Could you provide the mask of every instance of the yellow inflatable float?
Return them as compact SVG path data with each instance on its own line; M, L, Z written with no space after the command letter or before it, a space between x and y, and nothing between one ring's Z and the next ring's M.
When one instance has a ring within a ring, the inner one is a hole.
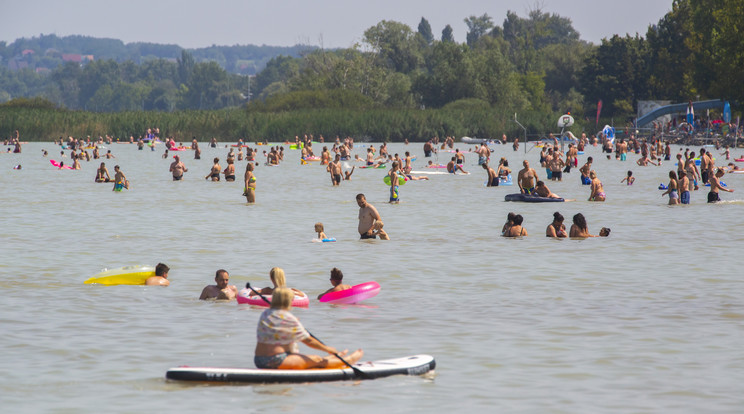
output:
M133 266L128 266L104 271L97 274L85 281L84 284L120 285L144 285L148 277L155 276L155 267L143 265L137 265Z

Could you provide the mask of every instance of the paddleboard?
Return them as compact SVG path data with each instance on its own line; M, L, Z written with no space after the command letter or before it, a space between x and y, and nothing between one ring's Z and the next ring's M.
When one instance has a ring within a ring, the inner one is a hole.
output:
M434 370L436 366L434 358L428 355L417 355L400 358L358 363L353 365L365 374L360 376L350 368L338 369L283 370L271 369L220 368L208 367L193 367L185 366L169 369L166 373L166 379L177 381L215 382L236 383L294 383L373 379L386 377L394 375L422 375Z
M86 280L83 284L123 285L144 285L148 277L155 276L155 267L142 265L137 265L135 266L129 266L103 271Z

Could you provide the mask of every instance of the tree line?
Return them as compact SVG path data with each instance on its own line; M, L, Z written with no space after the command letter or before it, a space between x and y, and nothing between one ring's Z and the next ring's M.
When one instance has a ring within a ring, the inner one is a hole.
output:
M602 116L623 124L633 119L637 101L659 99L677 101L718 98L732 100L735 112L744 98L744 78L738 74L744 59L744 39L739 22L744 20L744 3L734 0L673 0L672 10L648 29L646 36L616 35L596 45L581 40L570 19L534 8L523 18L510 10L500 27L487 14L465 18L468 30L465 42L457 43L448 24L437 37L426 19L422 18L416 30L396 21L383 21L365 31L362 42L348 49L313 49L299 57L277 56L268 61L265 68L252 78L231 74L215 62L196 62L191 54L183 50L177 61L151 60L138 65L133 62L95 61L82 66L67 63L42 80L29 77L29 96L41 96L60 107L98 112L220 110L253 125L236 129L225 125L223 134L249 133L253 136L274 140L305 133L321 133L321 122L341 122L343 132L382 139L396 139L410 133L409 138L422 138L436 130L442 135L498 136L504 133L515 135L521 131L511 120L516 112L528 119L546 123L527 127L536 134L550 130L558 115L570 110L578 120L576 128L593 128L599 99L604 102ZM423 123L422 132L404 125L401 117ZM357 123L352 125L332 113L342 114ZM0 90L5 89L4 77L0 75ZM335 135L330 125L326 135ZM307 130L309 124L320 130Z

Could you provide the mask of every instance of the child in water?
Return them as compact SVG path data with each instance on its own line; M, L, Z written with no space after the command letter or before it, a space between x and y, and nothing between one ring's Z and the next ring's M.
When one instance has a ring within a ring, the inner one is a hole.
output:
M318 239L323 240L328 238L324 232L324 227L322 223L321 222L317 222L314 227L316 232L318 233Z
M633 177L633 175L632 171L628 171L627 173L627 177L621 180L621 183L626 182L627 185L631 185L634 183L635 179L635 177Z
M379 220L374 223L373 230L374 230L373 234L377 236L382 240L390 240L389 236L383 229L384 223Z

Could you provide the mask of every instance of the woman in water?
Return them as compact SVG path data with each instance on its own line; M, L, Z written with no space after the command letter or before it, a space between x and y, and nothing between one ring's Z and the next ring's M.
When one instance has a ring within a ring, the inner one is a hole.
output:
M591 180L591 193L588 201L599 201L604 202L606 199L606 195L604 191L603 192L603 187L601 181L597 178L597 174L594 170L590 170L589 177Z
M235 180L235 170L234 161L232 158L228 158L227 161L227 166L224 171L225 180L229 182L234 182ZM240 151L239 155L242 155L242 147Z
M600 232L599 236L592 235L588 232L588 228L585 217L581 213L577 213L577 214L573 216L573 223L570 229L569 237L574 238L601 237L605 237L609 236L611 229L603 227Z
M286 281L285 274L283 268L275 267L270 270L270 278L274 287L265 287L258 292L263 295L272 295L274 290L281 287L286 287ZM300 296L307 296L304 292L293 288L289 288L295 295ZM250 296L256 296L257 292L251 291Z
M211 169L209 174L204 178L206 179L210 179L210 177L212 181L219 181L220 177L221 167L219 163L219 158L214 158L213 163L214 161L214 164Z
M244 177L245 186L244 195L248 203L255 203L256 178L253 174L253 170L254 168L253 164L249 162L246 167L246 171Z
M667 189L661 196L669 194L669 201L668 205L674 205L679 204L678 182L676 173L670 170L669 175L670 180Z
M522 226L523 218L521 215L518 214L514 216L513 223L503 235L505 237L515 237L526 236L528 235L526 231Z
M546 237L560 238L564 238L568 236L566 232L564 223L564 218L558 211L553 214L554 219L552 223L547 227L546 232Z
M286 288L277 288L272 297L271 307L262 313L257 326L257 342L255 350L254 362L257 368L264 369L304 369L323 368L332 369L345 367L346 363L341 358L350 364L356 363L363 356L363 351L359 349L347 356L349 351L345 350L340 353L334 348L326 345L311 336L296 317L290 313L293 296L292 291ZM298 353L298 341L312 348L326 352L331 355L323 357L316 355L307 355Z

